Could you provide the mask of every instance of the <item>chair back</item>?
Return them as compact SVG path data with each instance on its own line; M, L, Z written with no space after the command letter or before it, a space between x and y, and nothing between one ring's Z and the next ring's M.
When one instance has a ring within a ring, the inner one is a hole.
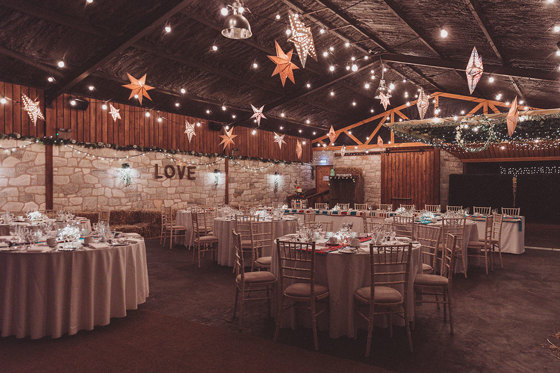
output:
M245 269L244 261L244 257L241 245L241 234L237 233L233 228L232 234L234 249L234 267L237 275L241 275L241 282L243 283L244 279Z
M273 222L269 221L264 221L262 222L250 222L250 234L252 247L262 249L269 249L266 251L271 251L273 243L274 231L274 226Z
M197 239L208 234L208 230L210 226L209 220L208 222L207 217L205 210L201 210L193 211L191 212L192 224L193 228L194 238Z
M370 297L370 304L373 304L375 300L375 291L373 291L375 286L384 286L395 287L401 285L404 287L403 299L407 300L408 281L410 268L409 264L412 244L400 245L378 245L370 244L370 253L369 257L370 265L370 285L372 289Z
M315 265L315 243L295 242L277 240L277 254L280 276L280 290L283 291L287 282L297 282L310 283L312 297L315 293L314 287Z
M486 217L485 223L484 234L484 238L485 248L486 248L490 247L493 236L493 229L494 225L493 222L494 218L493 215L490 215Z
M457 206L447 205L446 210L448 212L458 212L462 210L463 210L463 206Z
M501 213L504 215L513 216L520 216L520 208L506 208L502 207L501 209Z
M338 205L341 211L342 210L349 210L350 208L350 204L348 203L339 203Z
M102 210L98 211L98 222L103 221L107 223L108 224L110 224L110 219L111 211L109 210Z
M413 204L400 204L401 209L402 208L405 208L407 210L415 210L415 205Z
M499 245L501 241L502 230L503 224L503 219L504 215L500 214L493 214L492 231L492 240L497 241Z
M315 208L315 209L319 209L324 210L328 209L328 203L316 203L314 204Z
M443 244L442 257L441 275L448 278L448 285L450 289L453 276L455 266L457 243L457 237L454 235L449 233L444 236Z
M368 210L368 204L366 203L354 203L354 209L357 210L362 210L360 211Z
M304 215L304 224L307 224L315 222L316 218L316 216L315 212L305 212Z
M391 225L378 218L364 216L364 233L373 233L378 231L382 229L386 229L390 227Z
M449 234L453 234L456 238L457 243L459 247L463 247L464 238L466 229L466 217L460 217L457 218L453 217L451 218L443 216L442 219L442 225L443 229L442 232L442 236L445 237Z
M491 207L479 207L473 206L473 214L478 214L482 215L487 216L491 214Z
M430 265L435 271L437 263L437 256L440 243L441 234L443 227L435 225L428 225L420 224L416 229L417 239L421 245L421 262Z
M392 204L380 204L379 206L379 210L390 211L392 210L393 206Z
M430 205L426 204L425 206L425 210L429 212L432 212L437 213L441 212L441 205Z
M415 238L415 231L414 216L393 216L393 221L392 225L393 229L398 237L407 237L413 239Z

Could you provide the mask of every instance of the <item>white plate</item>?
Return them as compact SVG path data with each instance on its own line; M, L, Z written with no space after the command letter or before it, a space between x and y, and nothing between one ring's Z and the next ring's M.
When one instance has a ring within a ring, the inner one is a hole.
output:
M356 253L356 250L353 248L341 248L343 249L339 249L338 252L346 254L352 254Z

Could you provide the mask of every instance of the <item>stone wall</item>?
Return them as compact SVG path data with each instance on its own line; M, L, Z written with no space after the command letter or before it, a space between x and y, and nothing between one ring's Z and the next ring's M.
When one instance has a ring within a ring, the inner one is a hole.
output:
M335 169L338 167L349 167L358 168L362 170L364 178L365 203L371 204L377 207L381 202L381 154L363 154L365 155L354 156L334 157L334 165Z
M27 145L30 141L0 140L0 211L21 211L41 209L45 209L45 149L43 145L37 144L33 144L22 149L10 150L14 147Z
M449 188L449 175L454 174L463 174L463 164L460 159L449 153L442 150L440 152L440 202L443 209L448 204Z

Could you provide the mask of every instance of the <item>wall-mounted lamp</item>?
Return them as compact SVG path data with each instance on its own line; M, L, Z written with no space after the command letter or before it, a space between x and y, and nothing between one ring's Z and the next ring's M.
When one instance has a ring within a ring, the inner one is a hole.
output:
M276 172L275 170L274 177L274 193L277 193L278 191L280 175L277 170Z
M214 172L214 182L215 186L218 186L219 182L220 169L219 171L219 169L215 169Z
M133 172L129 164L124 162L119 170L119 177L120 179L123 183L126 188L130 185L131 185L132 179L132 172Z

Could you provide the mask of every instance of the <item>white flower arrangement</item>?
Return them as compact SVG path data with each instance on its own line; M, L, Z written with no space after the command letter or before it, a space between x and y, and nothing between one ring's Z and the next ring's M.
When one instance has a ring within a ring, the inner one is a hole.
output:
M395 212L397 214L402 214L406 212L406 209L404 207L400 207L396 209Z
M28 212L27 215L28 220L33 221L39 221L44 220L44 216L41 212L37 211L31 211L33 212Z
M60 241L67 242L74 242L79 241L80 237L80 231L79 227L67 225L67 226L59 230L57 239Z

